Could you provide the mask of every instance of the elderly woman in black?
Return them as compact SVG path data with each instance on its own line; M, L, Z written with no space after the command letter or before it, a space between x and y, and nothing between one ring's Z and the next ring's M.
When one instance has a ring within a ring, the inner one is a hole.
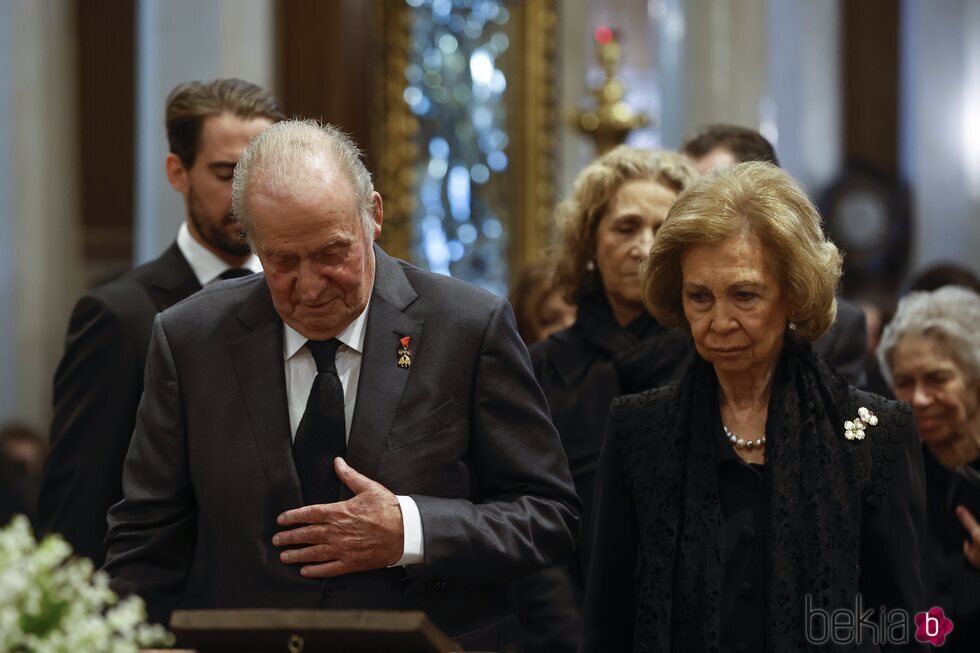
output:
M923 576L929 605L940 605L954 623L954 630L943 649L954 653L980 650L980 528L976 520L980 518L977 504L980 499L980 336L976 333L980 318L980 295L963 287L944 287L932 292L912 292L900 301L895 317L884 330L878 353L885 373L898 399L911 404L923 447L927 493L928 536L924 553Z
M678 360L687 354L686 336L675 342L665 335L669 331L654 320L643 306L639 268L677 195L694 182L697 174L687 161L674 152L620 146L595 160L579 174L571 197L557 208L558 244L553 253L556 289L579 308L576 322L568 329L558 333L531 349L532 363L545 394L568 457L577 491L584 505L583 523L587 523L594 491L594 476L609 407L614 397L664 384L684 370Z
M648 314L643 305L639 268L677 195L696 180L697 173L685 159L673 152L620 146L597 158L578 175L571 196L556 208L557 244L552 253L555 288L578 309L576 323L532 347L530 353L536 376L544 391L567 456L578 495L583 503L583 524L589 524L599 453L610 404L615 397L672 381L682 370L691 350L685 333L671 334ZM579 644L582 595L591 540L585 528L574 558L567 567L544 570L518 585L519 613L524 634L523 647L530 653L575 653Z
M645 303L660 323L687 327L698 353L679 383L620 399L613 404L600 465L594 550L586 600L586 651L800 651L829 641L851 650L890 650L884 639L900 640L902 633L884 629L875 643L865 628L862 649L853 640L861 628L829 630L829 613L839 608L854 611L858 595L864 608L913 611L924 609L918 560L924 521L923 464L909 407L855 389L814 356L809 344L832 324L842 259L836 247L824 238L816 210L792 178L767 163L745 163L712 173L679 197L658 234L643 273ZM903 634L914 643L913 624Z

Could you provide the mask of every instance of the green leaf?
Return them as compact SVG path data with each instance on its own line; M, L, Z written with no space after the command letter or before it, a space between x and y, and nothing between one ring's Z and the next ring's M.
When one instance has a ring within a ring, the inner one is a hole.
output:
M62 600L53 600L46 594L42 600L41 610L36 614L21 614L19 621L22 632L34 634L39 637L43 637L59 626L68 610L70 602Z

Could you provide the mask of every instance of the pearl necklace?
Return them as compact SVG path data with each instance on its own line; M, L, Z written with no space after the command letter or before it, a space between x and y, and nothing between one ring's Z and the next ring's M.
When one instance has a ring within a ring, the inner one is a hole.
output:
M746 440L739 438L728 429L727 426L723 425L724 432L730 443L738 449L746 449L751 450L756 448L760 449L764 447L766 442L765 435L755 440Z

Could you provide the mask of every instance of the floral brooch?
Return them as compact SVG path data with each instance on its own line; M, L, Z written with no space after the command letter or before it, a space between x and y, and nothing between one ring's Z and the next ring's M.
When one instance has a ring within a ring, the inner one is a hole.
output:
M851 440L863 440L865 437L865 429L878 425L878 418L865 407L858 408L858 414L857 419L845 421L844 426L846 439Z

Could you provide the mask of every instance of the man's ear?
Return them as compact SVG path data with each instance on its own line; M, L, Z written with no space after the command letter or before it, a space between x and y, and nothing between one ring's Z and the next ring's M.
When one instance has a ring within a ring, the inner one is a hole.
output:
M172 152L167 155L165 162L166 173L168 181L175 190L180 193L186 195L189 187L188 171L179 157Z
M378 239L382 231L383 215L383 206L382 199L379 193L373 192L373 199L374 203L373 216L375 225L374 228L374 240Z

